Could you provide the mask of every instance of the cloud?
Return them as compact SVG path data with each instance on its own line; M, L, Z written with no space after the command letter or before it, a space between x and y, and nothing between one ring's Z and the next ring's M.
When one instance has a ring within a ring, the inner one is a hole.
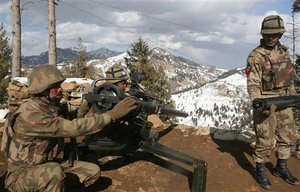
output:
M180 42L175 42L173 41L174 37L174 35L161 35L158 39L159 41L158 46L161 47L177 50L181 48L182 47L182 43Z
M127 11L125 12L121 12L123 13L118 12L113 14L117 25L124 27L127 27L138 26L140 22L141 18L141 17L137 12Z
M137 1L129 0L113 0L107 1L91 0L87 1L81 0L60 0L56 6L57 46L64 48L68 48L76 46L78 38L82 38L87 47L88 51L102 47L113 48L119 51L125 51L129 49L131 44L140 37L145 38L151 48L159 46L174 54L192 59L197 58L196 62L225 68L242 67L248 54L259 42L260 36L259 32L262 19L268 14L280 14L285 20L290 21L290 6L287 2L280 0L270 0L266 1L256 0L167 0L163 1L155 0L141 0ZM32 39L47 39L47 1L35 1L25 0L21 2L25 9L22 14L22 31L27 34L22 36L22 51L24 55L37 54L47 50L47 41L36 41ZM5 27L11 30L11 18L9 8L11 0L1 0L0 18L4 18ZM288 39L282 38L283 43L291 45ZM286 25L287 29L291 27Z

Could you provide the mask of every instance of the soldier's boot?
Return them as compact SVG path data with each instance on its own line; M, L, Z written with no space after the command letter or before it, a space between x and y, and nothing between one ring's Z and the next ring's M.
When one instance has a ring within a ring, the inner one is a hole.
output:
M265 189L269 190L271 189L271 185L272 185L270 181L265 172L266 168L265 169L265 164L261 163L256 163L256 180L261 187Z
M287 159L278 159L277 161L277 165L275 167L273 171L273 175L281 177L283 180L292 185L299 185L299 183L298 179L293 176L290 172L287 167Z

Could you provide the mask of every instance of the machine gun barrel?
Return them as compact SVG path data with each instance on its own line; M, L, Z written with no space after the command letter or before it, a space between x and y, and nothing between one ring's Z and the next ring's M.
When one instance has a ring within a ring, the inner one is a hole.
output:
M300 96L279 96L281 97L263 98L257 98L252 102L252 106L255 111L260 112L270 109L270 107L272 104L276 106L277 108L281 109L291 107L293 107L299 104L300 104Z
M138 105L136 110L138 111L142 111L147 113L148 114L159 114L173 116L183 117L187 117L188 115L187 113L182 111L167 107L166 107L162 105L151 103L139 100L137 101L137 105Z

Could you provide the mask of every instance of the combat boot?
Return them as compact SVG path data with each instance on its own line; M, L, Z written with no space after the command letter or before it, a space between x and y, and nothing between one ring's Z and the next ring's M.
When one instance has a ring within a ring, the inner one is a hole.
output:
M267 176L265 172L265 164L261 163L256 163L256 179L259 185L263 188L268 190L271 189L271 183Z
M273 175L281 177L283 180L292 185L299 185L299 183L298 179L293 176L290 172L287 167L287 159L278 159L277 161L277 165L275 167L273 171Z

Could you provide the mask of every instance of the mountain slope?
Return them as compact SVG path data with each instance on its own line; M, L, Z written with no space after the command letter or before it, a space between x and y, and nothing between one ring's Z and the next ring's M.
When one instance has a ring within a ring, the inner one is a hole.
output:
M189 117L183 119L178 117L178 121L185 124L198 127L212 127L226 129L243 130L248 129L251 125L251 110L249 99L246 90L246 78L242 71L237 69L227 70L210 66L205 66L194 62L184 58L175 56L160 48L151 49L150 62L154 67L163 66L171 87L172 98L175 102L176 108L189 113ZM105 71L114 64L119 63L126 65L125 57L129 57L126 52L112 57L94 59L89 61L89 65L93 65L97 71L97 78L101 78L105 77ZM89 54L91 54L99 56L98 52L102 52L108 54L117 54L105 49L99 49ZM72 55L77 54L69 50L65 50L68 54L66 55L62 54L60 58L67 58Z

